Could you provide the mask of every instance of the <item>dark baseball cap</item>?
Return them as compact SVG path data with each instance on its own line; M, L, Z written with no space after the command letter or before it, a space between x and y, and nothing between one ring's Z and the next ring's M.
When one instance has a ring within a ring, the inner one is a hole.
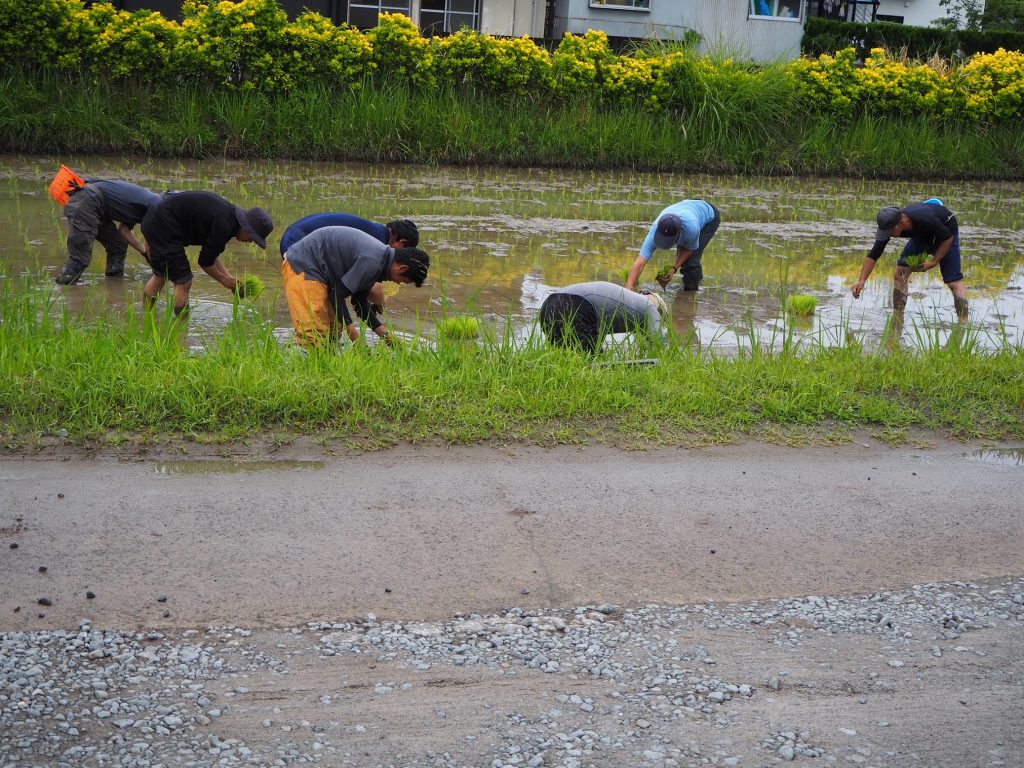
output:
M880 241L889 240L892 235L892 229L901 220L902 212L898 207L892 206L887 206L880 209L876 219L878 227L875 237L876 241Z
M683 224L681 218L674 214L665 214L658 220L654 240L655 248L668 249L676 246L683 229Z
M263 207L256 207L246 210L236 205L235 210L236 218L242 229L248 233L259 247L266 249L266 237L272 232L274 225L269 213Z

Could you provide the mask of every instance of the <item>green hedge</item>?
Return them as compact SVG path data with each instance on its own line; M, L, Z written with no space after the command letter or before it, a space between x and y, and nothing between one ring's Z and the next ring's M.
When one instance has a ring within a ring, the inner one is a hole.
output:
M801 47L804 54L814 56L834 53L848 47L854 47L862 58L873 48L885 48L893 52L906 50L906 55L911 58L926 59L936 54L944 58L994 52L1001 48L1012 51L1024 51L1024 32L998 32L956 31L889 23L861 23L845 22L819 17L810 17L807 22Z

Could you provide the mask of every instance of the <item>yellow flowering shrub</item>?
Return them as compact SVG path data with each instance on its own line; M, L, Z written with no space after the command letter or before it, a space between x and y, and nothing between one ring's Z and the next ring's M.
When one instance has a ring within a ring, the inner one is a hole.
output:
M492 85L516 90L520 92L531 92L537 89L550 87L552 78L552 57L548 51L539 47L527 36L516 38L495 38L495 51L496 57L493 63L493 70L487 73L487 79Z
M966 115L976 120L991 121L1002 119L1024 119L1024 53L1000 49L993 54L976 54L962 68L959 81L958 105Z
M129 77L144 71L149 76L158 77L167 73L181 36L181 26L153 11L139 11L132 13L116 9L109 3L100 3L92 6L87 12L90 43L86 54L95 69L116 77Z
M642 100L649 97L654 84L660 73L663 59L647 56L620 56L611 61L606 67L604 82L604 95L612 101L629 102L638 99Z
M402 78L424 89L446 84L507 94L545 94L553 98L581 95L610 102L643 103L651 110L707 111L712 120L723 106L729 114L764 113L766 99L780 115L796 107L842 120L861 114L924 115L932 118L984 122L1024 120L1024 53L1002 50L976 55L962 65L946 61L915 62L874 49L862 63L853 48L767 67L731 59L719 60L690 53L614 55L605 32L591 30L582 36L567 34L552 55L526 37L508 40L466 29L446 37L424 38L411 18L403 14L381 14L378 27L364 32L308 11L291 22L276 0L184 0L182 23L149 11L126 12L105 1L86 6L85 0L0 0L0 62L8 65L79 70L96 77L172 77L179 82L196 82L248 89L295 89L317 82L357 89L368 75Z
M949 81L925 63L908 63L890 58L882 48L872 49L862 68L857 69L855 75L860 86L860 96L871 111L885 113L925 114L939 116L948 112L952 99L952 91Z
M507 92L524 93L550 84L551 56L527 37L512 39L501 39L464 28L455 34L445 37L437 37L432 40L434 68L438 82L448 82L458 86L478 86Z
M433 54L429 40L423 37L418 28L408 16L400 13L383 13L379 15L378 26L367 31L366 35L373 49L372 59L377 71L386 76L405 78L418 85L427 86L433 84Z
M582 93L599 94L599 87L603 84L607 68L615 58L610 47L607 35L604 31L589 30L582 38L567 32L552 56L552 76L556 92L563 95Z
M85 13L84 4L76 0L0 0L0 59L6 63L45 66L62 66L70 63L66 57L70 55L76 60L79 52L72 50L78 42L81 19L78 15Z
M282 70L279 86L285 88L299 87L310 82L326 82L351 88L361 87L363 78L372 72L374 65L372 61L373 49L365 34L355 28L346 26L338 27L330 20L316 13L306 12L283 28L279 60Z
M283 75L282 63L277 59L283 29L287 23L287 15L274 0L184 0L181 39L176 51L177 65L182 73L248 89L261 85L278 88Z
M794 77L799 100L814 112L829 112L841 117L850 117L860 108L862 101L861 85L857 76L856 51L852 48L846 48L833 55L824 54L816 58L800 57L787 68Z

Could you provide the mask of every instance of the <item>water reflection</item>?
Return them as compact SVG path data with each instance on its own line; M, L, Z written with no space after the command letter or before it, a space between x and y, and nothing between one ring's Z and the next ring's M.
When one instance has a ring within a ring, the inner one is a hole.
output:
M964 455L969 459L1008 466L1024 467L1024 448L1008 448L1004 449L987 449L975 451Z
M278 224L266 253L232 242L222 258L231 271L263 277L269 289L255 304L288 339L288 312L280 292L278 240L289 223L311 213L332 210L352 212L379 221L411 217L421 228L422 244L435 261L426 287L389 286L387 319L400 331L429 330L441 312L476 312L502 326L507 319L516 338L527 337L542 299L554 288L587 280L623 281L622 270L631 264L652 217L668 203L688 196L712 200L723 212L723 224L704 259L706 279L697 296L680 292L678 281L665 292L676 334L696 346L729 352L755 344L778 347L786 339L802 343L848 344L847 331L868 348L880 344L891 315L892 272L898 248L892 243L858 301L848 293L872 240L877 207L940 195L960 216L971 325L981 346L996 347L1004 337L1017 344L1024 341L1024 191L1022 183L917 183L806 179L768 179L534 169L387 167L322 163L152 160L145 158L61 158L90 175L124 178L154 189L212 189L238 204L267 206ZM13 274L28 272L49 284L67 257L60 211L44 190L59 163L57 158L8 157L0 172L0 257ZM951 296L936 271L912 276L901 344L947 343L956 324ZM98 251L81 285L54 290L72 313L89 315L102 307L139 307L146 267L132 252L124 281L102 277L103 254ZM195 340L219 332L231 318L231 304L220 286L197 270L192 292L194 307L189 327ZM786 294L808 293L818 297L817 313L807 322L792 323L783 312ZM657 252L652 268L669 261L668 251Z
M164 476L221 473L234 474L281 470L321 470L325 465L323 461L307 460L244 460L222 459L169 461L156 464L154 468L155 474Z

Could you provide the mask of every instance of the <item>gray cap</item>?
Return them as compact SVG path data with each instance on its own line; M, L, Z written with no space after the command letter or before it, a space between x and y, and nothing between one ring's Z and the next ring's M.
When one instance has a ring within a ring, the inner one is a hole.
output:
M892 235L892 229L901 220L902 212L898 207L892 206L887 206L880 209L876 219L878 227L875 238L876 241L882 241L889 240Z
M266 238L273 230L273 222L268 212L261 207L255 207L247 210L235 205L236 218L241 228L248 233L259 247L266 249Z
M683 230L683 223L679 216L672 214L667 214L658 219L654 240L654 244L655 248L668 249L677 245L680 236Z

